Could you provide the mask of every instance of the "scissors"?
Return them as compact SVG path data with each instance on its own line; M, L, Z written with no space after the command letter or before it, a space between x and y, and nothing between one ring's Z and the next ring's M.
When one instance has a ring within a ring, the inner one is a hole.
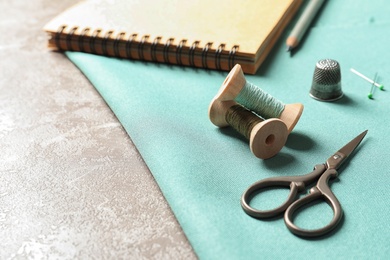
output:
M279 177L268 178L254 183L244 192L241 198L241 206L246 213L251 216L260 219L274 217L284 212L284 220L287 227L293 234L304 237L315 237L323 235L333 230L338 224L342 217L342 209L338 200L329 188L328 183L329 179L337 177L338 173L337 170L345 161L347 157L351 154L364 138L368 130L366 130L356 137L330 157L325 164L321 164L315 165L314 170L308 174L299 176ZM293 219L294 215L298 210L316 200L325 200L333 210L333 217L329 224L319 229L303 229L294 224ZM272 187L290 187L290 192L285 202L278 207L270 210L260 210L251 207L250 202L253 197L263 190L271 188ZM296 200L297 194L305 190L307 186L318 180L317 184L310 190L308 195Z

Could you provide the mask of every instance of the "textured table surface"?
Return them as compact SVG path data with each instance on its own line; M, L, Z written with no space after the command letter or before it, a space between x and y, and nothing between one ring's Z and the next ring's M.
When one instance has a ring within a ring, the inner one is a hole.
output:
M0 2L0 74L0 228L0 259L49 257L65 259L74 258L84 259L88 258L191 259L197 258L149 171L132 142L114 115L94 88L72 63L61 53L49 52L46 48L46 35L42 30L43 25L60 12L77 2L76 0L53 1L47 0L18 0Z

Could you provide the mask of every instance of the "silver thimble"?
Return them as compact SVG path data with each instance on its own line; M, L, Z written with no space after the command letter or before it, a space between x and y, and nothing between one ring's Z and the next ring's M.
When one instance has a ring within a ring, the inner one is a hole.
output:
M317 62L314 72L312 84L310 91L310 96L315 99L322 101L332 101L342 98L343 94L341 87L341 75L339 63L337 61L330 59L322 59Z

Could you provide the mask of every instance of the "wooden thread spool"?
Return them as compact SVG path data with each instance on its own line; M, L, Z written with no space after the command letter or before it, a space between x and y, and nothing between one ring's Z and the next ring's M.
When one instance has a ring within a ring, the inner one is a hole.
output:
M259 117L239 104L232 100L228 101L220 101L214 99L210 105L209 110L209 117L212 123L219 127L231 126L237 131L249 139L249 144L251 152L257 157L263 159L267 159L276 155L283 148L288 136L288 131L284 122L275 118L264 120Z
M236 99L247 83L240 65L236 64L230 72L226 78L217 94L214 99L215 100L223 101L234 100L242 105L248 109L253 111L262 117L266 119L271 118L263 115L264 111L256 111L256 106L252 106L255 104L238 102ZM282 112L275 117L283 121L286 125L289 133L291 132L297 123L302 113L303 109L303 105L299 103L294 104L289 104L283 105Z

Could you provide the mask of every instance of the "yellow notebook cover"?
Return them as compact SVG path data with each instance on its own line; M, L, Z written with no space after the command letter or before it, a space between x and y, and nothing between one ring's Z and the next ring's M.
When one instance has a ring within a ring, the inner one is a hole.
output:
M48 45L50 49L81 51L103 55L142 60L221 70L229 70L238 62L246 73L254 74L266 57L284 29L301 4L302 0L255 0L247 1L227 0L223 1L215 0L195 0L191 1L167 0L122 0L88 0L79 3L60 14L47 24L43 29L50 34Z

